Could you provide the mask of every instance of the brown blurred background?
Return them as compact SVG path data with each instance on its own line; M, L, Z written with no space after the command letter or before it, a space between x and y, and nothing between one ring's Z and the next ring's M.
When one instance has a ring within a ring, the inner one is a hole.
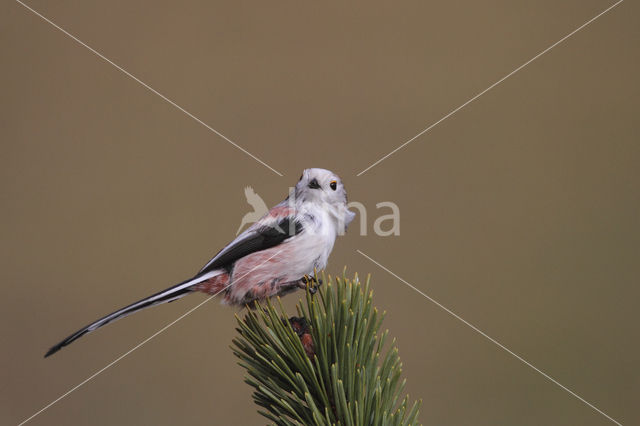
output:
M640 346L638 342L639 208L640 7L629 0L362 176L358 172L612 4L608 1L475 1L338 4L287 2L115 2L30 0L28 4L284 174L277 176L17 3L8 0L0 5L0 48L2 67L0 183L2 239L0 257L2 289L0 423L15 425L204 299L194 296L129 317L84 338L50 359L41 358L50 345L95 318L192 275L232 237L248 207L242 189L251 184L270 206L281 200L304 167L326 167L342 175L351 197L369 207L369 236L358 236L355 228L335 245L328 272L372 273L376 304L389 312L385 324L397 338L411 397L424 399L421 422L431 425L606 425L609 421L355 252L362 250L625 425L640 424ZM262 424L229 346L234 334L234 311L213 300L33 420L31 424ZM401 208L401 236L381 238L371 234L377 202L391 200ZM290 308L299 297L294 294L286 299Z

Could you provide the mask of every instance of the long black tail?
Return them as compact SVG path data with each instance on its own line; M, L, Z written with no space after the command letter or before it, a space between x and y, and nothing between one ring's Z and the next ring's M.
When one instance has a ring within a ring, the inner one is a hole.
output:
M84 335L94 331L99 328L109 323L146 308L156 305L170 302L180 298L193 291L192 287L196 284L216 275L214 271L208 273L196 276L190 279L175 285L141 300L129 305L106 316L80 329L49 349L45 356L45 358L55 353Z

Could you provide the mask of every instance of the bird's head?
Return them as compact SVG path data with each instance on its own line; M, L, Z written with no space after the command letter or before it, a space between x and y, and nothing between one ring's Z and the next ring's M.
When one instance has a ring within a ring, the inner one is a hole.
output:
M313 202L326 203L334 205L347 203L347 198L346 191L340 178L335 174L329 170L318 168L311 168L304 170L295 188L295 195L298 200L306 202Z
M334 173L328 170L319 168L311 168L304 170L295 188L295 196L297 202L312 202L329 209L332 214L342 223L344 227L352 220L355 214L346 208L347 202L347 197L346 190L340 178Z

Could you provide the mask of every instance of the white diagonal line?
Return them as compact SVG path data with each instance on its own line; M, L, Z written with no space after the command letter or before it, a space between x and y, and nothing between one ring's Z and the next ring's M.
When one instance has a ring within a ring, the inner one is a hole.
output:
M393 150L357 174L357 176L360 176L372 168L432 129L436 126L462 109L519 71L557 46L599 18L624 1L620 0L615 3L571 32L536 55L509 73L450 112Z
M235 283L243 278L260 266L267 262L274 257L281 253L281 249L263 262L257 265L246 273L233 281L222 289L209 297L180 316L144 340L87 378L54 400L32 415L21 422L18 426L21 426L28 422L82 386L142 346L184 318L189 315Z
M622 424L617 421L579 395L574 392L543 371L538 368L525 359L508 348L495 339L490 336L471 323L461 317L450 309L443 305L439 302L426 294L372 258L361 251L357 249L357 252L417 292L452 316L466 325L508 353L543 376L544 377L570 394L617 425L622 426Z
M15 1L24 7L57 29L117 69L141 85L167 102L200 124L226 141L238 149L275 173L280 176L284 175L278 171L215 129L167 97L132 74L117 64L70 33L20 0Z

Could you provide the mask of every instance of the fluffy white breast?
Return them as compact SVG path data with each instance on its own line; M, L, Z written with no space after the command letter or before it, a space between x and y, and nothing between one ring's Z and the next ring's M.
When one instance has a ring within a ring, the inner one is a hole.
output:
M309 250L307 259L311 262L309 273L313 273L313 267L319 270L325 268L327 264L329 256L333 248L337 234L337 229L336 222L331 211L324 206L320 206L316 203L307 202L302 204L299 208L298 215L303 222L304 231L300 238L304 239Z

